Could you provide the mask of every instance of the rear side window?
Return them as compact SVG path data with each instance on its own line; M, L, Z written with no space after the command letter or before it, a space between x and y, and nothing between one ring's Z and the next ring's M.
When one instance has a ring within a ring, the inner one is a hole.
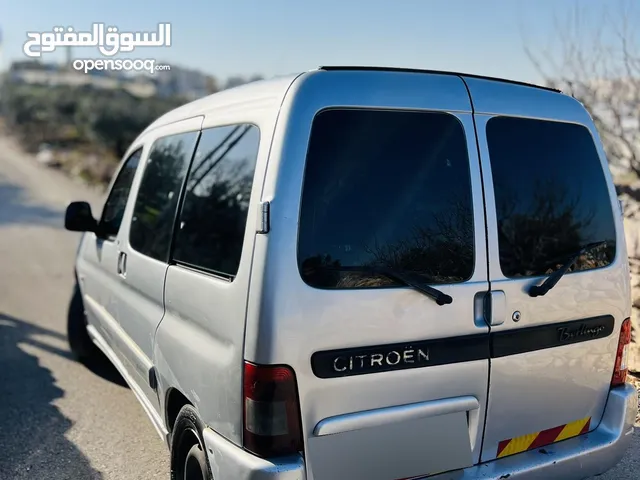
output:
M307 284L320 288L359 288L396 286L395 282L378 275L358 270L382 268L410 271L423 275L426 283L443 284L464 282L472 276L474 269L474 232L472 196L466 139L462 125L456 117L447 113L386 111L349 109L331 109L318 114L313 122L305 169L299 230L298 257L300 273ZM346 266L349 272L339 270Z
M168 257L173 227L181 189L195 146L198 132L190 132L164 137L156 140L151 149L143 175L135 204L130 231L130 243L133 249L145 255L161 261L167 261Z
M177 262L228 277L234 277L238 271L246 227L249 204L259 145L260 135L258 127L247 124L212 128L203 130L186 184L184 202L179 220L173 257Z
M606 180L592 136L586 127L574 124L509 117L494 117L487 124L487 135L498 219L500 263L503 274L508 277L522 277L548 274L587 244L606 241L606 246L591 249L576 262L572 271L587 270L606 266L614 260L616 249L616 236L614 218Z

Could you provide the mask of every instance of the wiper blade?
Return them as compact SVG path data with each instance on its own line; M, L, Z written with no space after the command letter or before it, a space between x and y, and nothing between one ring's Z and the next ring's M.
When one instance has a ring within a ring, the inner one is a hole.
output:
M451 304L454 301L452 297L437 289L425 284L420 273L383 267L362 266L358 267L339 266L337 267L329 267L326 269L347 272L362 272L382 275L397 282L410 287L420 292L433 299L439 305Z
M570 255L564 264L559 269L555 271L540 285L533 285L528 292L530 297L536 297L545 295L549 290L555 286L562 277L573 265L581 255L594 248L607 244L607 241L601 241L588 244L583 247L578 251Z

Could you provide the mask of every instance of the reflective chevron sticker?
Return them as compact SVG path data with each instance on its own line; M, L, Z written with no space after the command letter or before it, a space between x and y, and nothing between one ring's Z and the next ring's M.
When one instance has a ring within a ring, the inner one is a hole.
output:
M563 440L577 436L588 432L590 427L590 417L547 430L501 441L498 446L497 455L497 459L526 451L538 448Z

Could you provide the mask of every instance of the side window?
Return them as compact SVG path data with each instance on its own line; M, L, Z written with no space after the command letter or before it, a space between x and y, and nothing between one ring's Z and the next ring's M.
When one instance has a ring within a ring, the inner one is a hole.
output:
M525 277L549 274L587 244L606 242L602 247L591 248L574 263L572 271L587 270L606 266L614 260L616 248L616 235L613 210L603 169L592 137L587 127L568 123L509 117L495 117L488 121L486 131L494 186L498 225L500 266L505 277Z
M252 125L235 125L208 129L203 131L187 181L183 205L176 234L174 253L174 259L178 262L215 273L231 277L235 276L239 267L259 144L259 129Z
M135 203L129 237L131 247L144 255L167 262L175 218L181 190L189 165L198 135L197 131L180 134L164 137L156 140L151 149L143 175Z
M139 164L142 153L142 147L130 155L125 161L113 185L102 211L100 223L100 236L109 239L111 239L117 236L122 220L135 173Z

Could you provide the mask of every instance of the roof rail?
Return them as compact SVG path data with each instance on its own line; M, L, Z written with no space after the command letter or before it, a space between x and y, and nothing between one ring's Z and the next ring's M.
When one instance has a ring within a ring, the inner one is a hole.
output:
M541 89L558 93L563 93L559 90L554 88L518 81L495 77L457 72L422 69L394 67L355 66L319 66L318 70L332 71L343 70L370 71L381 71L436 74L475 78L480 79L495 81L517 85Z

